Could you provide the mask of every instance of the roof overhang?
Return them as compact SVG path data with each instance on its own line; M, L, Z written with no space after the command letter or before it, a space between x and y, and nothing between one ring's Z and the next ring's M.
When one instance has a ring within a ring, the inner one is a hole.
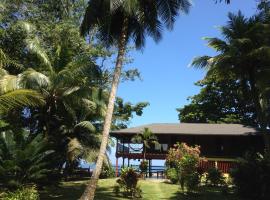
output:
M259 129L250 126L246 126L241 124L217 124L195 123L154 123L156 124L151 124L140 126L124 129L112 131L110 134L115 137L128 136L135 135L142 132L145 128L149 128L154 134L159 135L187 135L210 136L251 136L262 135L263 132Z

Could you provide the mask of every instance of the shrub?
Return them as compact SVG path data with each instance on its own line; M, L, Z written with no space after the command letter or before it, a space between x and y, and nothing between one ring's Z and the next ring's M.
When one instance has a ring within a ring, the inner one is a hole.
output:
M41 135L35 137L31 136L28 132L21 132L23 133L11 134L6 134L5 137L0 134L0 181L3 185L5 187L9 189L18 189L21 185L30 184L40 184L46 181L50 170L50 156L52 156L54 152L48 149L48 144L43 139Z
M174 168L176 169L178 174L179 180L182 190L184 190L185 185L187 189L186 190L191 191L196 189L200 181L200 176L198 172L197 171L199 163L200 157L200 150L199 146L191 147L184 143L177 143L174 147L169 150L168 155L166 159L166 164L168 168Z
M247 152L244 157L245 158L239 159L237 167L231 171L231 175L234 183L236 187L238 194L246 199L263 200L270 200L270 159L268 154L263 155L258 153L253 153Z
M139 167L141 171L142 172L146 172L148 168L148 161L144 160L143 161L142 160L139 166Z
M185 176L186 180L185 179L185 184L187 188L188 191L195 191L197 189L200 182L200 176L198 172L194 172L194 173L187 174L187 176Z
M174 184L176 184L179 180L178 174L176 169L174 168L169 168L166 172L168 179Z
M38 192L35 186L30 186L32 187L24 187L20 189L15 190L17 191L6 193L8 194L4 195L4 199L7 200L38 200L39 198Z
M104 164L102 168L102 170L100 176L101 179L111 178L115 177L115 171L111 165L105 164Z
M121 170L121 174L119 179L117 179L117 182L119 185L120 189L118 187L117 189L117 186L115 186L114 191L118 195L121 188L124 190L123 193L126 197L126 195L133 197L131 198L141 198L141 190L138 186L137 184L139 179L139 176L133 168L131 168L127 167L129 168L124 168Z
M225 183L225 179L222 174L222 173L219 169L215 168L212 168L208 169L206 176L206 183L207 183L214 186L220 185L224 185Z

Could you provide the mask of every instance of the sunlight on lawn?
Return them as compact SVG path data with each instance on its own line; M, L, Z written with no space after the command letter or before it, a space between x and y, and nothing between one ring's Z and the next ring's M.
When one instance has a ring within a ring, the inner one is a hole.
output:
M140 180L139 183L143 191L143 200L218 200L237 200L237 198L231 195L223 195L219 189L214 187L211 188L207 187L202 188L200 192L195 194L191 194L187 195L180 191L179 185L175 185L167 183L159 182L155 180ZM76 181L72 182L64 182L60 187L56 188L55 187L47 188L46 191L41 191L41 200L47 200L51 199L56 200L71 200L78 199L82 193L85 185L88 182L84 181ZM123 200L127 199L120 195L116 196L113 192L113 187L115 184L115 179L103 179L99 181L99 185L97 191L95 200Z

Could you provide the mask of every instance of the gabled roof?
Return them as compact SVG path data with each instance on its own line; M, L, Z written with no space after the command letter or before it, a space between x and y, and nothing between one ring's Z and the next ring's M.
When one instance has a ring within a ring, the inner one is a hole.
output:
M165 134L186 135L226 135L237 136L256 135L260 133L260 131L254 127L241 125L242 124L218 124L196 123L154 123L152 124L151 124L124 129L113 131L111 133L112 136L123 135L133 135L142 132L145 127L149 128L154 134L161 135Z

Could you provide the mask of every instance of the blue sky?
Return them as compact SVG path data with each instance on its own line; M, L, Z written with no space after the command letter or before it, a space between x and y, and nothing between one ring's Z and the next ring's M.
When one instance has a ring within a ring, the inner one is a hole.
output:
M196 70L190 67L191 60L196 56L205 55L214 55L215 52L206 46L206 42L202 38L207 36L210 37L220 37L218 27L224 25L227 20L227 16L228 12L236 12L240 10L247 16L253 15L256 11L256 0L233 0L229 6L223 3L214 4L214 0L194 0L189 14L178 18L173 31L164 31L164 37L157 45L148 37L144 51L135 51L130 54L135 59L131 66L138 68L142 75L143 81L127 82L122 83L119 87L118 93L124 100L134 103L141 101L147 101L151 104L145 110L143 116L134 118L129 125L134 126L152 123L157 123L166 122L171 123L178 122L178 114L175 109L181 107L188 103L187 98L199 92L199 87L194 86L194 82L201 80L204 76L205 72L201 70ZM115 162L114 150L110 156L113 163Z
M138 68L142 75L143 81L125 82L119 86L118 95L124 98L124 100L134 103L141 101L148 101L151 105L146 108L142 117L135 117L131 122L130 126L134 126L151 123L170 122L178 122L178 118L176 108L181 107L188 103L187 98L199 92L199 88L193 84L204 77L204 70L196 70L188 67L191 61L195 56L204 55L213 55L214 51L207 47L205 42L202 38L207 36L212 37L220 36L218 26L224 25L227 20L227 12L236 12L240 9L247 16L254 14L256 10L256 0L233 0L229 6L223 3L214 4L214 0L194 0L189 14L181 16L177 20L174 30L170 32L164 30L164 37L158 44L154 43L152 39L148 37L144 50L131 52L131 57L135 59L131 66Z

